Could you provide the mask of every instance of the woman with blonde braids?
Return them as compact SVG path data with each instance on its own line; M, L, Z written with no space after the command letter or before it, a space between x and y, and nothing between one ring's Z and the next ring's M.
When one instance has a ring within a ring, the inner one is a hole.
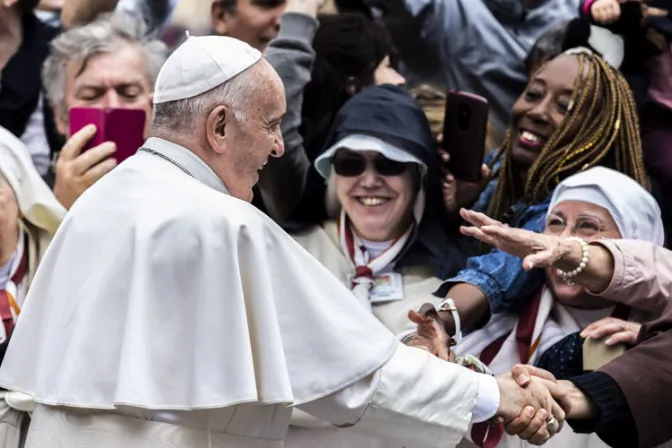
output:
M458 213L461 207L488 213L490 217L514 227L540 232L544 230L546 217L553 190L565 178L599 164L614 169L632 178L645 188L649 186L643 163L637 115L632 94L625 79L601 58L587 50L580 49L565 53L548 62L531 79L525 91L513 106L511 122L504 145L487 160L483 173L495 172L491 182L486 176L480 185L457 182L448 172L444 184L444 200L450 212ZM488 254L470 258L465 269L455 277L444 282L435 295L446 299L439 307L437 316L434 306L424 306L420 313L410 312L409 317L416 323L425 323L438 316L449 335L459 341L462 329L471 330L487 322L489 315L520 310L532 297L544 280L544 272L540 270L525 271L517 258L493 248ZM434 352L446 354L437 338ZM448 157L447 153L440 153L445 161Z
M523 110L535 104L540 94L539 88L547 82L541 76L546 72L553 70L556 64L543 66L532 79L526 91L515 105L512 114L516 124L516 116L521 118L517 121L518 129L511 129L503 146L494 156L491 165L495 165L501 160L500 173L493 196L488 205L488 214L496 219L501 219L521 198L525 203L544 202L561 180L577 172L596 165L607 166L629 175L644 186L648 186L643 160L637 112L630 88L620 73L609 66L602 58L584 50L579 50L559 56L554 62L577 66L574 72L586 74L575 78L571 96L565 91L558 100L557 109L560 124L551 135L539 130L539 124L526 125L527 119L535 121L534 110ZM574 71L570 70L564 74L559 73L558 77L564 77ZM531 112L527 117L521 116L521 112Z

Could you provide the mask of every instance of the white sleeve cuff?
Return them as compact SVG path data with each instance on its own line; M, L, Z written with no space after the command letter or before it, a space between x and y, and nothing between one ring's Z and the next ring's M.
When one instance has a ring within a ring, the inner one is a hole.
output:
M500 391L495 377L484 374L479 375L478 391L472 417L472 423L479 423L484 422L495 416L499 408L500 402Z

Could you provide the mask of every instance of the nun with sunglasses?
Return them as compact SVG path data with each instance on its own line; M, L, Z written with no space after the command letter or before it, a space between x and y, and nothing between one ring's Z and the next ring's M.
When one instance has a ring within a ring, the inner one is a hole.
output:
M458 233L459 229L449 224L442 205L438 158L428 122L423 110L407 91L396 86L384 85L366 88L347 102L337 115L323 152L315 161L315 168L327 184L326 205L330 218L306 224L302 230L291 232L296 240L354 293L362 306L352 312L371 312L394 333L399 334L409 329L408 313L428 301L441 302L432 294L445 278L459 271L476 246ZM329 447L348 448L388 447L389 444L322 424L299 411L295 411L285 444L287 448Z

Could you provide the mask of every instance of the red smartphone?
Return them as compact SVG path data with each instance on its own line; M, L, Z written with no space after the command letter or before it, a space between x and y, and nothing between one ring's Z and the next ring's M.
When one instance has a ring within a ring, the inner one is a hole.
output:
M97 132L89 141L82 151L85 151L107 141L116 143L116 150L113 156L119 164L120 163L137 152L144 142L144 134L146 115L145 111L140 109L110 108L76 107L69 110L70 131L72 135L91 123L96 126Z
M448 91L446 98L446 103L443 132L443 147L451 155L447 167L456 179L468 182L478 182L481 178L481 171L485 150L489 111L489 104L485 98L469 93L457 91Z

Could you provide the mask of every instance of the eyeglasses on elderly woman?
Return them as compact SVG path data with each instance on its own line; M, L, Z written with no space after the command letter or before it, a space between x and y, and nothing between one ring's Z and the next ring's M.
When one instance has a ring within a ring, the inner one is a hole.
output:
M587 216L580 216L575 219L573 223L569 220L560 212L556 213L549 213L546 223L546 233L553 235L561 235L569 225L571 227L569 230L572 235L588 239L596 237L605 230L605 226L597 217Z

